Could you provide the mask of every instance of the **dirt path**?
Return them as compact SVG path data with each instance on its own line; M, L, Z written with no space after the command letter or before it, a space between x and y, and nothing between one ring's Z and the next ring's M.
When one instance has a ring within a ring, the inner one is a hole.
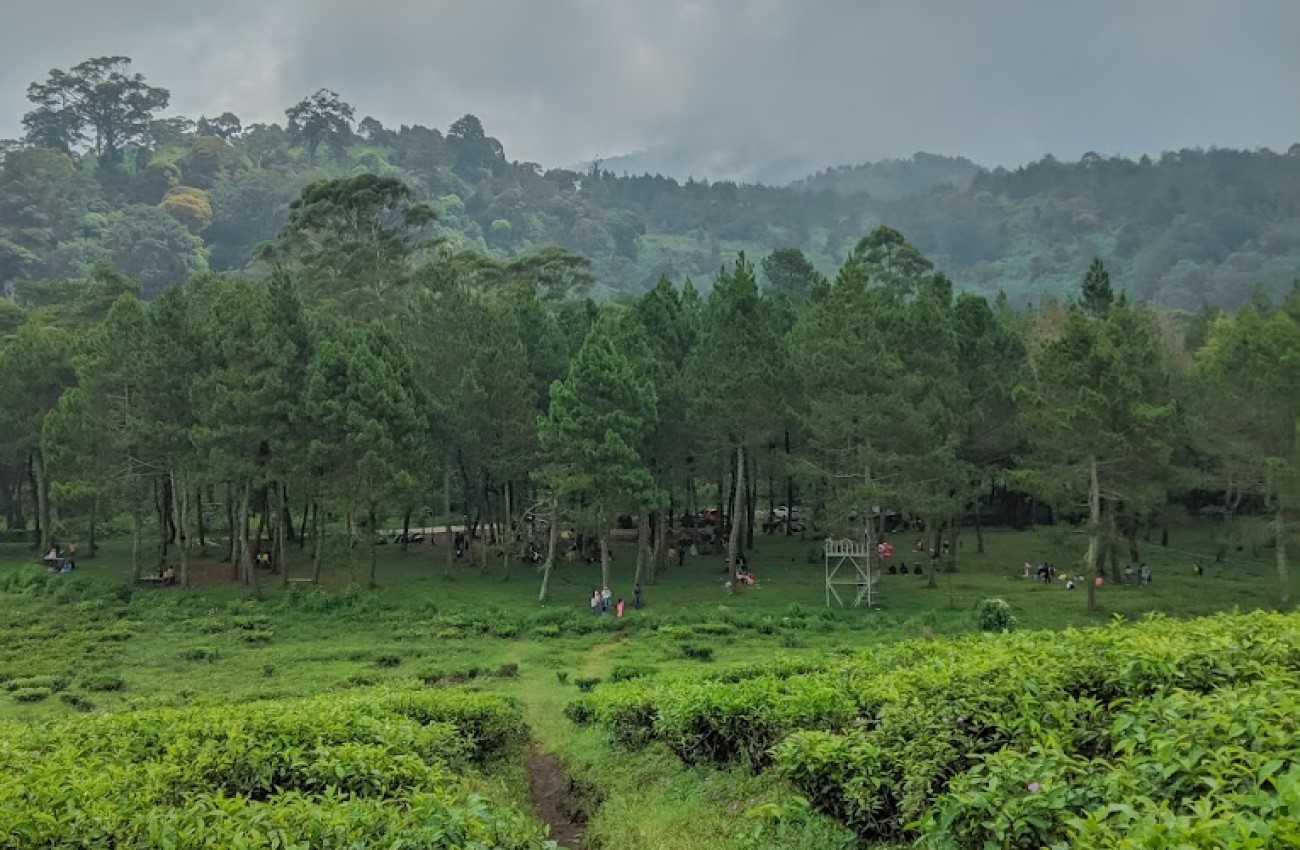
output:
M582 850L584 827L581 813L574 811L570 791L570 781L559 760L554 755L541 751L535 744L529 751L527 759L531 800L536 816L550 826L550 837L562 847L571 850Z

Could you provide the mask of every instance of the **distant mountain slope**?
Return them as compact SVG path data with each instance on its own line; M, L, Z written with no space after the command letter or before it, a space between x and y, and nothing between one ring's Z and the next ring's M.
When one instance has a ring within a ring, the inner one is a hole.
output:
M825 169L785 186L618 174L608 164L597 170L553 169L508 160L504 147L468 115L445 133L421 126L386 129L372 118L362 122L360 135L321 148L315 160L278 125L257 125L217 137L179 118L161 122L150 143L110 169L93 159L22 146L8 148L0 174L0 287L28 280L85 275L99 261L137 278L151 294L203 268L238 269L247 266L257 243L274 237L285 220L287 205L310 180L367 170L400 178L439 209L441 234L465 246L508 257L554 243L590 257L604 294L644 291L661 275L692 278L705 289L720 266L742 249L755 258L781 247L799 247L825 273L833 273L857 239L878 223L890 223L929 256L961 287L1006 293L1016 302L1073 292L1093 255L1106 260L1116 281L1136 295L1183 309L1242 303L1258 288L1279 293L1300 275L1300 144L1283 154L1268 151L1186 150L1133 161L1088 155L1075 164L1047 158L1015 170L981 170L969 160L921 153L907 159ZM757 161L742 149L728 166L743 170ZM801 159L794 154L786 164L765 160L767 172L794 167Z

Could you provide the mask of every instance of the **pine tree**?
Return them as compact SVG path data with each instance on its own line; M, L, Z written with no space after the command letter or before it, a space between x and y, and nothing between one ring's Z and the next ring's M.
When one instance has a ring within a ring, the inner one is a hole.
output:
M1096 318L1105 316L1114 301L1114 297L1109 274L1100 258L1094 258L1085 277L1081 291L1080 304L1085 313Z

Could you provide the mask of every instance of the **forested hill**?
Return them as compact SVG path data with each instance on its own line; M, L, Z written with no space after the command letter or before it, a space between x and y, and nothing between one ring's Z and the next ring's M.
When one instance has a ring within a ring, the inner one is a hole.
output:
M256 245L275 236L286 221L289 203L314 179L366 171L398 178L437 210L440 234L468 247L508 257L554 243L589 257L603 292L645 292L660 275L704 285L738 249L758 258L777 248L800 248L824 273L835 270L859 238L879 222L893 225L962 287L988 292L1003 290L1016 303L1075 290L1093 255L1103 257L1121 287L1174 308L1196 309L1206 302L1233 307L1258 289L1281 293L1300 272L1300 143L1286 153L1186 150L1137 161L1088 155L1075 164L1046 159L1012 171L979 169L967 160L919 154L911 159L825 171L785 187L619 175L600 168L582 172L513 161L472 115L443 131L418 125L389 128L370 117L355 122L355 108L324 90L286 109L286 123L244 125L237 116L160 118L169 95L129 72L129 59L109 58L84 63L32 86L24 140L5 144L0 179L0 283L78 277L99 260L140 281L147 296L204 268L235 270L249 265Z

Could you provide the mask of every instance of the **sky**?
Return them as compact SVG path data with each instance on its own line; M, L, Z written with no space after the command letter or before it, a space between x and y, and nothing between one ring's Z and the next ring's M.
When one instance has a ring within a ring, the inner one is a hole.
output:
M1300 136L1300 0L615 0L0 0L0 138L19 135L27 84L92 56L127 55L151 83L172 91L172 112L194 116L232 111L247 123L283 121L283 109L320 87L336 90L358 110L390 126L419 123L444 129L459 116L473 111L514 159L558 166L650 150L643 160L703 177L749 176L930 152L965 156L985 165L1016 165L1049 153L1069 161L1088 151L1135 156L1191 146L1288 149Z

